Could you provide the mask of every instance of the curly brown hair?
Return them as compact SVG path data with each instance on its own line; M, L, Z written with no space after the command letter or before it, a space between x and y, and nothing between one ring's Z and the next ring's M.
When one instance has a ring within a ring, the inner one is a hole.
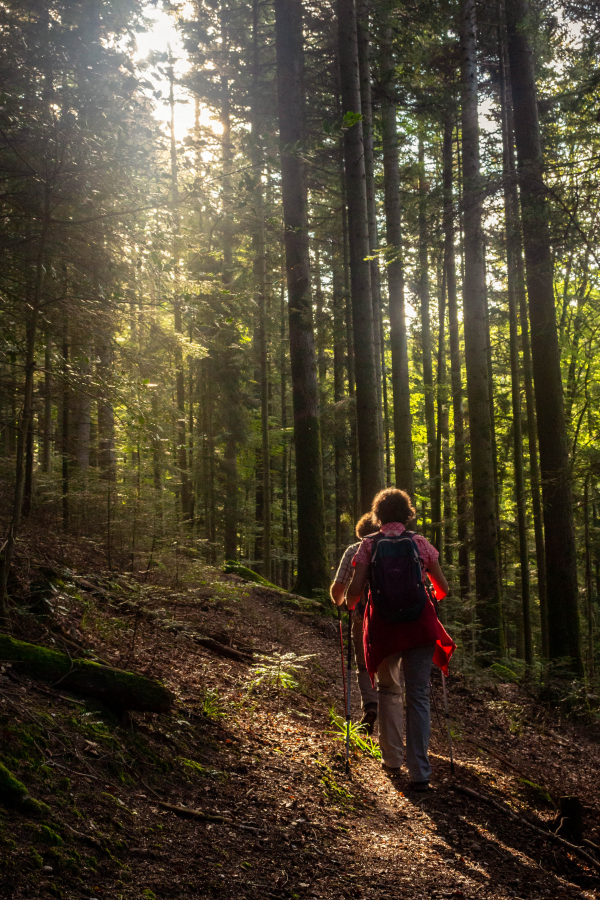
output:
M404 491L393 488L388 488L379 492L375 497L372 503L371 513L374 519L382 525L393 522L399 522L405 525L414 517L415 511L408 494Z
M373 517L372 511L363 515L358 521L356 525L355 532L357 538L361 539L369 535L379 531L379 524Z

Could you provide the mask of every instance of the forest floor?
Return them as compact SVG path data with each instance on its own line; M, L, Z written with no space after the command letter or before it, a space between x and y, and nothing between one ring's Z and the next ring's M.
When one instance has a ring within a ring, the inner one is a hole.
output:
M120 574L102 569L88 552L72 553L69 569L61 568L53 598L54 616L49 621L23 613L13 616L14 635L61 648L83 645L108 663L159 678L177 695L172 715L134 714L125 722L98 705L25 679L4 665L0 677L0 758L51 811L44 821L0 808L0 898L158 898L370 898L593 898L600 886L599 871L510 816L511 811L545 829L556 816L550 800L572 793L583 800L586 838L600 844L600 730L596 725L566 721L524 687L482 675L465 679L451 672L449 687L457 772L451 775L445 734L433 716L432 756L434 789L427 795L410 794L407 778L392 784L373 757L355 752L349 779L344 772L342 745L331 732L330 708L343 712L337 620L302 608L280 594L188 561L175 572ZM200 634L254 656L254 663L223 658L196 642ZM432 686L441 712L441 681L436 670ZM465 787L488 799L482 801L464 792ZM354 718L360 717L356 684Z

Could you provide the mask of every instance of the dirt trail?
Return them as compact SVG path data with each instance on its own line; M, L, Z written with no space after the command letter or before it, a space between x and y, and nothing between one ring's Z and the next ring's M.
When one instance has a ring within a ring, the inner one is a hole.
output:
M563 725L516 685L465 686L461 678L449 679L457 762L456 777L450 775L445 737L434 717L432 751L434 792L426 796L409 795L407 778L394 785L382 774L379 762L365 755L354 756L350 780L344 777L342 747L331 735L329 708L343 709L336 621L291 607L276 594L209 571L203 579L169 588L122 581L93 594L91 580L64 587L62 603L63 626L106 659L161 678L179 697L172 717L138 715L125 727L98 708L45 694L7 672L0 676L0 755L36 797L48 803L53 813L44 824L9 811L0 819L1 897L126 898L258 898L593 897L600 882L592 869L496 809L458 792L457 785L467 785L543 826L556 816L539 785L556 797L571 792L585 800L586 837L599 843L598 737L595 729ZM196 642L198 632L231 646L266 654L258 663L264 668L219 657ZM441 686L436 675L433 686L441 712ZM175 813L160 803L188 809L188 816ZM354 683L355 719L360 715ZM281 679L286 671L298 684Z

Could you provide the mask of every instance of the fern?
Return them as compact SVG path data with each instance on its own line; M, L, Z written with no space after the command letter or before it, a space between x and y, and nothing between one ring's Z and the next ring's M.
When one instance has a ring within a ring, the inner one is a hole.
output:
M378 742L374 741L366 732L365 726L351 722L347 723L343 716L338 716L332 708L330 711L330 721L333 730L327 732L332 736L335 741L346 743L348 727L349 725L349 743L351 748L371 757L377 760L381 760L381 752Z

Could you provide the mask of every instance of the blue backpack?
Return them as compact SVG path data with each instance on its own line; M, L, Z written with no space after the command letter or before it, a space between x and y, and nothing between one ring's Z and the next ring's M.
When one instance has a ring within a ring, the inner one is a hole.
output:
M382 619L391 624L406 623L417 621L426 606L427 594L422 579L421 557L413 533L405 530L401 535L385 535L380 532L372 537L372 551L369 576L369 582L373 603Z

